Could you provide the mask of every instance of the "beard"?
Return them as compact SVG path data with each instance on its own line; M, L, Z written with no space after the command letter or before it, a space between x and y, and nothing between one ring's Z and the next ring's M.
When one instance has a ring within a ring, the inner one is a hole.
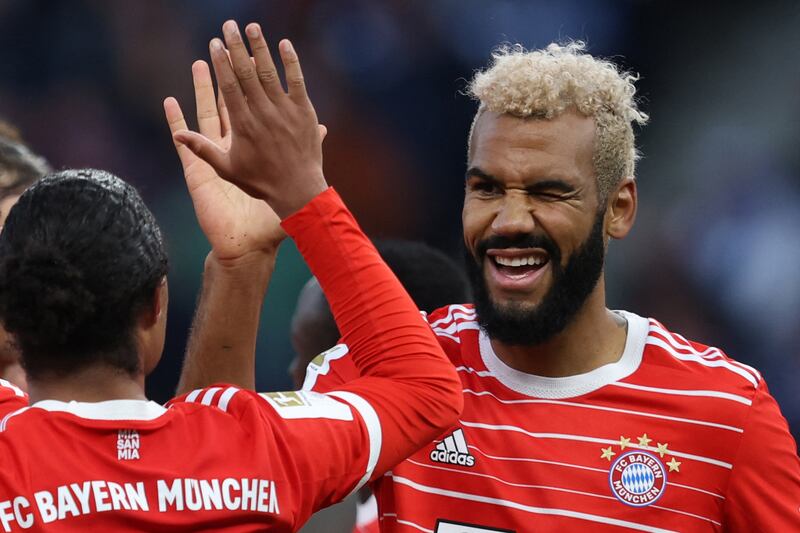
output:
M478 322L491 338L508 345L525 346L535 346L544 343L565 329L575 316L596 286L603 270L605 251L603 239L603 222L605 210L597 214L588 237L568 259L566 264L562 267L560 248L547 236L522 235L513 238L494 236L479 242L476 248L477 259L466 251L467 272L472 286ZM532 307L514 302L503 304L495 303L489 293L483 269L486 251L491 249L511 248L540 248L548 252L553 279L552 285L539 304Z

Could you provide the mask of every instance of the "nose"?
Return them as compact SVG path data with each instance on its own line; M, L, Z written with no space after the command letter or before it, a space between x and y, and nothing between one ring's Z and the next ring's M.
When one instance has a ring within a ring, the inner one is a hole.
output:
M535 227L535 222L527 199L527 195L511 194L506 195L499 206L491 227L494 234L508 236L522 234L529 234L533 232Z

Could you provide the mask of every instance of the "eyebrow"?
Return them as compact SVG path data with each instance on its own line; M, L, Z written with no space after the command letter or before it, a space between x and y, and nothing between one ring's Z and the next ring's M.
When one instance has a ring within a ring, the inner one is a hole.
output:
M538 192L548 190L554 190L566 194L575 192L575 188L564 180L558 179L545 179L537 182L525 188L530 192ZM502 180L478 167L470 167L465 174L465 180L475 177L494 184L502 185Z

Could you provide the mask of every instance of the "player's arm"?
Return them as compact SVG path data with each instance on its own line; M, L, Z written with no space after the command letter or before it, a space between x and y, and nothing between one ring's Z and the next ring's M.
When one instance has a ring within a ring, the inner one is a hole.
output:
M264 201L250 197L234 185L221 179L213 168L180 143L175 143L198 221L212 248L205 262L202 288L189 338L177 394L218 382L225 382L252 389L255 384L255 349L260 313L267 287L274 267L278 246L285 236L278 218ZM208 65L203 61L196 61L192 68L198 126L202 134L224 148L230 147L232 131L224 99L216 97ZM175 98L167 98L164 103L166 118L172 133L188 128L181 109Z
M352 482L353 469L367 461L363 479L380 473L406 457L455 422L463 403L458 376L414 304L333 190L328 189L322 171L322 155L316 115L308 98L297 56L289 41L282 41L279 47L286 74L288 93L283 90L258 25L248 25L248 35L255 59L252 63L236 27L227 22L224 31L233 66L219 40L212 41L210 48L216 75L230 111L233 137L229 151L198 134L186 131L176 132L175 139L212 165L223 178L231 181L250 194L266 201L283 220L283 227L291 235L326 294L338 326L362 377L331 395L356 410L360 424L342 424L333 432L329 423L319 422L319 430L339 452L321 454L316 446L309 447L307 441L317 436L305 432L306 446L295 447L296 463L327 468L334 464L343 473L340 479L327 480L308 497L316 501L332 482ZM369 444L368 458L360 449Z
M796 444L789 431L787 423L774 399L770 394L765 383L762 379L752 401L737 455L734 462L725 501L725 531L736 532L765 531L800 531L800 461L798 457Z

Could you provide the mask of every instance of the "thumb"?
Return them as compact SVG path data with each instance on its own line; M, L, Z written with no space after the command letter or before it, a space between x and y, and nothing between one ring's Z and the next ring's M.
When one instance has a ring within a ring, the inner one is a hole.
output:
M326 138L328 131L327 127L326 126L322 124L318 124L318 128L321 142Z
M173 139L177 145L185 145L191 152L214 168L215 172L223 177L232 175L229 155L206 137L198 133L188 130L182 129L173 133Z

